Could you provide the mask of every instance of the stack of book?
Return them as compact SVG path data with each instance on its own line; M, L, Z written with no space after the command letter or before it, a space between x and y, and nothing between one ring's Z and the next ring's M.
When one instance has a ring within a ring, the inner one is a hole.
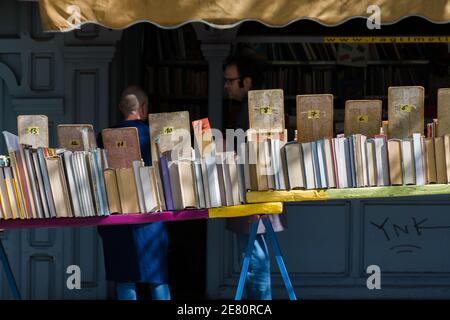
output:
M286 143L284 154L285 167L287 168L288 184L290 189L343 188L352 188L397 185L421 185L437 183L442 184L450 183L450 135L448 134L443 137L427 138L416 132L411 139L388 139L382 135L378 135L373 138L368 138L360 134L356 134L348 136L303 143Z
M424 87L390 87L388 101L389 121L381 121L382 102L378 100L347 100L345 114L345 135L333 136L333 96L328 94L297 95L297 133L295 141L287 143L287 135L285 127L283 91L279 89L250 91L248 107L250 129L229 146L224 149L222 139L214 135L207 118L190 122L188 111L149 114L151 156L154 163L146 167L141 158L137 128L106 129L101 132L105 150L97 148L92 125L58 125L59 149L48 148L48 120L46 116L18 116L18 136L4 132L10 158L0 157L0 218L9 219L103 216L113 213L145 213L158 211L231 206L246 203L246 191L337 188L353 188L398 185L450 184L450 115L449 111L450 89L439 89L438 100L438 119L427 127L427 137L423 137L424 125ZM194 133L194 148L191 147L191 125Z
M20 116L18 120L19 136L3 131L8 149L10 159L9 164L2 161L0 180L1 217L5 219L23 219L46 218L100 216L105 216L109 214L105 184L102 174L106 157L103 149L93 148L87 151L71 151L67 149L56 149L48 147L48 124L45 116Z
M449 89L439 89L438 119L428 126L427 138L423 137L424 125L424 88L419 86L389 87L388 105L389 121L382 121L382 100L352 100L346 102L345 119L345 135L333 136L333 97L327 94L305 95L297 96L297 133L296 141L281 145L281 150L272 147L274 140L266 140L267 146L258 147L259 150L271 150L264 158L258 153L255 171L250 164L248 170L256 175L255 179L250 173L250 190L266 190L333 188L353 188L375 186L444 183L449 183L450 163L450 132L448 124L448 105ZM266 173L261 180L259 166L266 163L273 163L275 168L280 167L278 177L286 179L284 185L275 183L278 179ZM249 99L249 115L252 120L252 110L256 108L250 94ZM255 149L252 141L247 141L247 150ZM269 95L273 90L266 90L264 94ZM257 129L269 126L265 124ZM436 138L436 132L441 134Z

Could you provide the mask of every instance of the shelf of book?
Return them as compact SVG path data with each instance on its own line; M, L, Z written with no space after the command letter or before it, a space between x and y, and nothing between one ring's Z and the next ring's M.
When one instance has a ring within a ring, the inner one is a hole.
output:
M208 98L207 96L159 96L158 99L160 99L162 101L194 101L207 102Z
M107 216L64 218L32 219L16 219L0 220L0 229L38 228L82 227L87 226L126 225L147 223L165 221L178 221L202 219L215 218L227 218L247 216L258 214L282 214L284 205L280 202L275 202L271 203L267 203L249 204L234 206L204 209L196 209L173 211L147 213L113 214Z
M332 60L314 61L301 61L285 60L282 60L278 61L269 61L267 65L275 67L284 66L318 66L323 67L321 66L333 67L337 65L337 62Z
M196 60L198 61L192 60L161 60L148 65L146 70L150 70L155 67L160 66L189 67L187 68L195 67L207 69L208 65L207 61L201 60Z
M280 88L284 90L286 103L285 110L290 115L295 115L295 98L296 94L331 93L336 97L334 105L335 110L344 110L345 100L366 99L385 99L387 87L394 86L414 85L423 86L433 98L436 94L430 73L436 73L434 66L439 60L440 51L446 44L434 47L428 44L377 43L358 45L353 43L347 44L335 44L318 41L320 37L285 37L271 38L256 36L243 37L238 35L235 44L235 52L249 47L267 60L267 66L264 77L266 88ZM431 99L426 99L426 106L427 111L435 102ZM336 116L334 120L336 124L344 121Z
M331 189L301 190L279 191L253 191L247 192L247 199L248 203L255 203L272 201L289 202L314 201L328 200L372 198L408 197L450 194L450 185L444 184L433 184L420 186L416 185L396 186L375 187L357 188Z
M430 61L428 60L372 60L367 62L367 65L426 65L430 63Z

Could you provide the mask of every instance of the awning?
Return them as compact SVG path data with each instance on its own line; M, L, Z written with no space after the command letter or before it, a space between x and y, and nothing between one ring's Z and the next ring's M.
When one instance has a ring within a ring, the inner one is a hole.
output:
M376 5L380 8L381 24L392 24L406 17L419 16L436 23L448 23L450 19L450 0L39 0L41 17L45 31L67 31L77 28L84 23L95 23L112 29L123 29L133 24L146 21L163 28L174 28L190 22L202 22L217 28L229 28L246 21L257 21L272 27L282 27L300 19L310 19L328 26L336 25L356 17L369 17L373 13L368 11L369 5Z

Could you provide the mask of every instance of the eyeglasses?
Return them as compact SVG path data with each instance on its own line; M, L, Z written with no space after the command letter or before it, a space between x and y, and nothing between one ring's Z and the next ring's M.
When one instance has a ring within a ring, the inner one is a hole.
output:
M226 84L231 84L233 81L241 79L243 77L238 77L234 78L224 78L225 85Z

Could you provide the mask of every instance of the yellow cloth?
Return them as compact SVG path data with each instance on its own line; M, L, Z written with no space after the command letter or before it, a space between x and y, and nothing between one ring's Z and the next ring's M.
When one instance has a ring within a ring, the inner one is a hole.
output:
M212 208L208 209L209 213L209 218L227 218L247 216L257 214L281 214L283 211L283 204L280 202L275 202L273 203L249 204L233 206L216 208Z
M291 202L345 199L368 198L379 198L421 196L446 194L450 194L450 185L445 184L431 184L433 185L416 186L416 185L361 188L332 189L320 190L302 190L280 191L257 191L247 192L247 203L255 203L271 201Z
M247 203L257 203L270 201L293 202L305 201L316 200L327 200L326 190L292 190L290 191L257 191L247 192Z
M165 27L175 27L188 22L197 21L203 21L215 26L230 27L244 20L254 20L262 22L270 26L284 26L296 20L305 18L312 19L326 25L333 25L341 23L352 17L368 17L372 14L367 12L368 5L378 5L381 10L381 23L392 23L406 16L420 16L425 17L434 22L446 22L450 20L450 0L346 0L342 1L328 0L245 0L238 1L226 0L80 0L39 0L41 17L45 31L65 31L74 29L79 23L93 22L110 28L121 29L142 21L149 21L157 25Z

